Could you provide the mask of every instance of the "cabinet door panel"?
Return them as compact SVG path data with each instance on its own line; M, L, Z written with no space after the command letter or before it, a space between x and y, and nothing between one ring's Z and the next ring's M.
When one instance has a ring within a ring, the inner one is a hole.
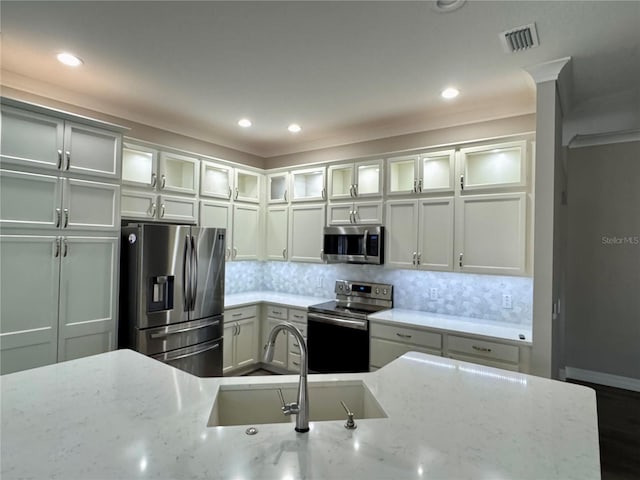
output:
M258 236L259 214L259 207L251 205L234 205L233 230L233 260L254 260L258 258Z
M249 319L237 322L239 330L236 339L235 352L236 356L235 361L236 367L243 367L258 362L258 325L256 317Z
M69 178L64 180L64 190L63 194L64 204L63 227L70 230L120 230L120 185L87 181Z
M383 203L381 202L374 202L358 203L354 204L354 218L356 223L361 224L382 224Z
M304 262L322 263L323 231L323 227L325 219L325 205L306 205L302 206L294 206L290 207L290 227L289 240L290 260Z
M267 200L268 203L287 203L289 199L289 174L286 172L281 173L271 174L267 176L267 187L268 191Z
M61 183L58 176L34 174L14 171L0 170L0 226L5 227L36 228L57 228L61 219L61 206L62 194Z
M115 178L120 178L121 154L121 134L70 122L65 122L65 140L64 144L65 156L65 170L74 173L96 176Z
M354 208L352 203L337 203L333 204L328 205L327 225L346 225L353 224L354 217L353 214Z
M232 189L233 169L222 165L218 165L207 161L203 161L201 169L201 178L200 195L220 198L225 199L231 199Z
M380 368L403 355L406 353L411 351L441 356L441 351L436 349L431 349L423 347L385 340L376 338L372 338L371 343L370 364L376 368Z
M0 342L2 374L50 364L56 361L58 321L58 294L60 262L57 236L46 236L0 235L0 284L2 288L2 300L0 304Z
M329 199L348 199L353 197L354 173L354 164L348 164L346 165L336 165L328 167L328 181Z
M452 197L446 198L419 201L419 208L420 212L418 245L420 268L432 270L453 271L454 214L454 202Z
M122 153L122 183L140 187L154 188L157 184L157 151L148 148L135 145L124 145Z
M416 243L418 227L418 207L416 201L387 201L386 224L386 247L385 257L388 265L403 267L413 268L415 264L414 252L417 256L417 243Z
M288 218L288 207L283 206L281 207L268 207L266 217L266 255L267 259L285 261L287 257Z
M260 190L261 176L254 172L247 171L236 169L235 174L235 189L234 200L247 202L258 203L260 200Z
M224 374L234 369L234 358L236 323L235 322L231 323L225 323L223 333L223 374Z
M159 161L159 172L158 187L160 190L180 193L191 195L195 195L197 192L199 176L199 160L191 157L161 151Z
M5 162L55 170L60 168L63 145L64 131L64 124L62 120L38 114L2 106L0 149L2 161Z
M526 168L527 148L526 141L520 141L502 144L465 148L460 150L462 169L464 177L464 191L501 187L520 187L526 185Z
M158 218L162 220L172 220L189 223L197 223L197 202L194 198L159 195Z
M416 193L417 185L417 178L418 174L417 169L418 156L405 156L392 158L388 160L387 177L387 194L392 195Z
M355 165L356 184L354 193L358 198L381 196L383 187L383 160L376 160L374 161L361 162Z
M152 193L142 192L123 189L121 195L121 217L124 218L150 220L156 218L157 210L157 196Z
M226 228L225 260L231 259L231 249L233 245L232 226L232 204L224 202L207 201L201 200L199 209L200 221L199 226L204 227Z
M118 237L64 237L63 242L60 281L60 324L58 352L58 360L62 361L86 355L101 353L115 348L115 317L117 277L116 266L118 243Z
M296 170L291 172L292 191L291 202L302 201L317 201L326 200L325 179L325 167L316 167L309 169Z
M285 331L280 331L276 339L273 360L271 364L278 367L287 369L288 363L288 333ZM283 321L278 319L267 318L266 326L267 326L263 336L263 344L265 344L272 329Z
M462 259L458 258L457 270L476 273L517 274L525 274L526 224L526 194L480 195L459 198L456 210L456 254L462 254Z

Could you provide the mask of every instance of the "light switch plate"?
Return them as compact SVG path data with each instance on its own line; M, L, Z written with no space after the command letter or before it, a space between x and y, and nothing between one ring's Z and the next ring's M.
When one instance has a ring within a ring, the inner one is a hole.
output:
M511 309L512 307L512 295L508 294L503 294L502 301L502 307L505 309Z

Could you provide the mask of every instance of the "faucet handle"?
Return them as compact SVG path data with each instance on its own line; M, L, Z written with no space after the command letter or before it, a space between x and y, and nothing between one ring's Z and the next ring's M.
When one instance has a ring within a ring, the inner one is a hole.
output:
M293 402L289 404L286 403L281 389L279 387L278 390L278 394L280 398L282 405L281 409L284 415L287 416L299 413L299 407L297 403Z
M358 427L357 426L354 420L354 413L350 411L350 410L343 400L340 401L341 404L348 416L347 421L344 426L348 429L355 429Z

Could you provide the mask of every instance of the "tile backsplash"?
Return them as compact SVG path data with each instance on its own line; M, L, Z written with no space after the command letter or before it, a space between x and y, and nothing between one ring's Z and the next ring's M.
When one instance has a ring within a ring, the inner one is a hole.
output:
M533 278L405 270L377 266L337 264L330 265L289 262L229 262L226 266L226 294L256 290L264 290L328 298L335 298L334 283L336 279L357 280L392 284L394 288L394 307L518 324L532 324ZM511 295L512 308L502 308L502 302L504 294ZM437 299L431 299L432 288L436 289Z

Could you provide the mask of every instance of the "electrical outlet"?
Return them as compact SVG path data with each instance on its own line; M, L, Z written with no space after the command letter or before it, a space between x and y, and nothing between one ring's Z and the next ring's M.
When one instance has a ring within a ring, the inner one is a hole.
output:
M505 309L511 309L512 307L512 295L510 294L503 294L502 299L502 307Z
M437 300L438 296L438 293L437 288L430 288L430 293L429 295L431 300Z
M323 287L323 275L318 275L317 280L317 287L318 289L322 289Z

